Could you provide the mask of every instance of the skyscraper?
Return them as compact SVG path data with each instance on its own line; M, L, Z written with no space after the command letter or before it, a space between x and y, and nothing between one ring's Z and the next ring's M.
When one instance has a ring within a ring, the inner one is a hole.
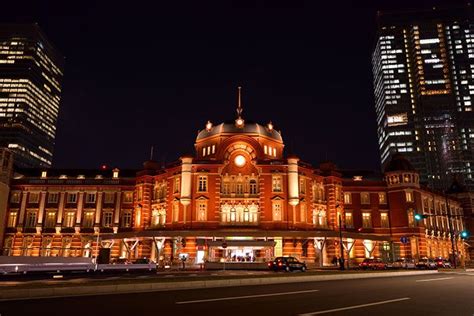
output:
M63 75L64 59L49 42L37 24L0 25L0 147L7 147L14 154L15 164L24 167L50 167L52 162L57 121L60 103L61 83Z
M402 152L420 173L422 181L434 188L446 189L454 174L470 188L474 188L473 172L474 168L474 111L474 22L471 6L459 8L440 9L434 8L427 11L399 12L378 12L378 32L372 58L379 145L382 165L386 164L395 153Z

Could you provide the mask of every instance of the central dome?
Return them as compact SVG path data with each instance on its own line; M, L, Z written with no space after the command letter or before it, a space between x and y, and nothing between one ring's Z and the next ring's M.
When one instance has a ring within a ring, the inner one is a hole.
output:
M199 141L210 137L217 136L221 136L243 135L243 134L256 137L260 136L269 138L279 142L283 142L283 140L280 133L274 129L269 128L256 123L252 122L245 121L243 127L238 127L234 121L226 122L213 126L209 129L204 129L199 132L196 141Z

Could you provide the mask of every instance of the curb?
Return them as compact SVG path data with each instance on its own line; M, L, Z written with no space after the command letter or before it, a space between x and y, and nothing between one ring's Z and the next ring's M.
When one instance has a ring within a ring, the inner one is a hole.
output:
M414 271L412 272L391 272L369 273L365 274L357 273L341 275L296 276L292 277L252 278L212 280L166 282L125 284L101 285L72 286L68 287L53 287L22 289L3 289L0 293L0 301L36 299L66 297L117 294L179 290L227 287L290 283L345 280L377 278L434 274L438 273L438 271Z

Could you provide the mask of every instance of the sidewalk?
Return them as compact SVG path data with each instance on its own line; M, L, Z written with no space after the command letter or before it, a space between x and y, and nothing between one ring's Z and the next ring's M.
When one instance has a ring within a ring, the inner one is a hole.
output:
M363 272L350 271L342 272L333 271L325 273L301 273L279 274L258 275L253 277L244 275L236 276L220 276L216 277L206 276L185 280L174 280L169 278L163 279L152 279L148 280L140 279L128 280L130 279L98 282L88 282L93 284L78 284L72 281L65 281L60 285L48 285L40 286L3 288L0 292L0 301L63 297L97 295L117 294L147 292L192 289L224 287L290 283L303 282L328 281L358 279L434 274L439 273L435 270L427 271Z

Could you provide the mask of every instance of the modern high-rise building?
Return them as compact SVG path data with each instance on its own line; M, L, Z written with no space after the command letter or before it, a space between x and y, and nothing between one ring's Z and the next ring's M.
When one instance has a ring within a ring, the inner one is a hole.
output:
M472 189L474 185L474 41L474 22L473 11L470 6L459 8L440 9L434 8L427 11L399 12L378 12L378 32L372 58L379 145L382 165L386 164L396 152L403 153L420 173L422 181L437 189L447 189L454 175Z
M0 147L6 147L12 152L15 158L15 164L22 167L49 167L52 163L57 121L60 103L61 83L63 75L64 59L47 39L37 24L24 24L12 25L0 25Z

